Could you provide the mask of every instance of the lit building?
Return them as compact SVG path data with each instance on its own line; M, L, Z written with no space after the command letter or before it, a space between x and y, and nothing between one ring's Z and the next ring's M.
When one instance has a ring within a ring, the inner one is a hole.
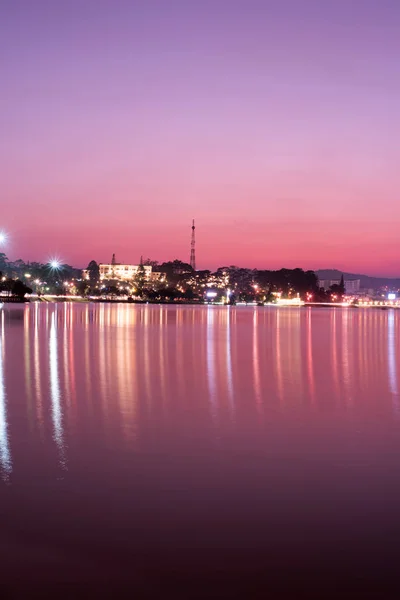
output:
M107 280L132 281L137 276L140 266L141 265L136 265L113 263L107 264L99 263L100 281ZM152 266L148 265L142 265L144 270L144 277L146 281L157 280L164 274L158 273L152 273ZM85 269L82 273L83 279L88 280L89 278L89 271Z
M138 272L140 265L116 264L103 264L99 264L100 276L100 280L111 280L113 279L126 281L130 281L135 278ZM145 278L148 282L151 278L152 272L152 267L149 265L143 265L144 272Z

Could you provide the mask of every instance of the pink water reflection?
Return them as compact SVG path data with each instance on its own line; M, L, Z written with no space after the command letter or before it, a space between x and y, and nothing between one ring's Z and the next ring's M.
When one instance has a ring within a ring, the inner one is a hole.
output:
M399 393L399 315L398 311L237 307L209 307L48 303L5 307L0 313L0 443L1 499L5 502L14 495L6 511L10 531L17 530L22 516L27 532L40 538L45 533L51 547L61 543L66 555L87 547L87 555L98 555L99 569L126 569L125 559L140 548L161 548L182 560L194 543L200 553L206 548L260 548L275 555L285 545L298 553L303 544L317 556L321 545L344 539L352 531L348 544L371 526L384 531L382 518L395 522L400 494L394 486L400 466ZM282 564L287 564L287 554L281 554Z

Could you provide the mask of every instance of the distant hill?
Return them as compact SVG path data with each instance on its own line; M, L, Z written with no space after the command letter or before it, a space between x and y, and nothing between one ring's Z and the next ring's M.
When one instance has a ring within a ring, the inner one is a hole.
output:
M360 286L363 288L370 288L377 289L386 286L393 289L400 289L400 278L385 278L371 277L366 275L349 273L344 272L334 269L328 269L326 270L316 270L315 272L320 280L331 280L340 279L342 274L343 274L345 280L348 279L360 279Z

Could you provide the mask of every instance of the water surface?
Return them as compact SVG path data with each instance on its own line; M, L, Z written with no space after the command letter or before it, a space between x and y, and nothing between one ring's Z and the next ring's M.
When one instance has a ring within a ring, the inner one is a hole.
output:
M153 592L161 585L213 586L220 590L240 582L251 583L262 578L308 586L317 576L333 585L344 575L364 582L390 572L395 560L399 527L400 485L399 313L395 311L291 308L158 306L47 304L5 307L0 313L0 513L2 520L0 551L6 581L134 581L140 590Z

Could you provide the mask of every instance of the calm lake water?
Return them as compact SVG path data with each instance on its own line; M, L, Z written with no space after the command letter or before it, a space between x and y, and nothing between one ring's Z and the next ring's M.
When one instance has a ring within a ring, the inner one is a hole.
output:
M400 520L400 402L399 341L400 313L393 310L162 306L46 304L4 307L0 312L0 555L3 576L9 584L46 581L133 582L137 590L153 593L168 586L187 585L192 594L212 585L215 592L265 579L277 584L322 585L331 590L347 577L365 584L391 572L396 557Z

